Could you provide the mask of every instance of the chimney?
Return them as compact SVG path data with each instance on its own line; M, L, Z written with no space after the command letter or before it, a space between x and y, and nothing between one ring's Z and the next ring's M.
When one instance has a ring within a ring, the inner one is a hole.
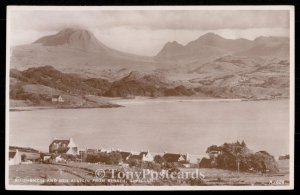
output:
M69 138L69 142L71 143L75 143L74 142L73 138Z

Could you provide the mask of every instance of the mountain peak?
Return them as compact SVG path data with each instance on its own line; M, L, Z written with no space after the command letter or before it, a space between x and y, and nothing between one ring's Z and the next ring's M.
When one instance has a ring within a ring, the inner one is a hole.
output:
M177 47L180 46L178 47L183 46L176 41L172 41L174 42L167 42L166 46L172 46Z
M89 36L94 36L91 32L85 29L77 28L66 28L64 29L63 29L56 34L59 35L71 35L77 33L84 35L85 34Z
M56 34L43 37L35 41L34 43L38 43L43 45L46 46L64 46L85 50L101 50L106 49L106 46L97 40L97 38L90 32L88 30L76 28L65 28L60 31Z
M212 32L209 32L199 37L199 41L201 39L202 40L206 40L221 39L225 39L219 35Z
M169 53L177 52L177 51L181 50L184 46L180 44L176 41L172 41L174 42L167 42L162 49L162 50L156 55L159 56L169 55Z
M189 42L187 46L196 45L207 45L214 46L218 45L223 42L227 40L226 39L220 36L219 35L212 32L209 32L201 36L197 39L193 41Z

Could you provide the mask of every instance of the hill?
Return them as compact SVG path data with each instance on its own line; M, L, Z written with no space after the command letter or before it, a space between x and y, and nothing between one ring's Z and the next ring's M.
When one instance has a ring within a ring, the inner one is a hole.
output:
M99 78L84 78L74 74L63 73L50 66L42 66L44 67L32 68L22 71L12 69L10 73L10 98L14 100L23 100L32 105L52 105L51 98L54 95L61 95L64 97L65 101L63 105L83 107L113 107L115 106L107 102L101 101L101 96L114 97L141 96L149 96L153 97L162 96L175 96L190 95L194 94L192 90L188 89L183 86L175 86L171 83L169 83L161 76L148 74L147 75L137 72L132 72L126 76L114 82Z
M192 74L197 73L195 77L189 80L198 90L205 94L209 94L214 97L233 98L258 99L268 99L285 98L289 97L289 61L285 60L247 57L235 56L225 56L208 63L206 63L195 69L190 72Z

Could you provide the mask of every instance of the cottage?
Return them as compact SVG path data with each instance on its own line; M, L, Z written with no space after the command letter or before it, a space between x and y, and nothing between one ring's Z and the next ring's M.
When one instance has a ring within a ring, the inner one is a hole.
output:
M153 155L148 151L146 152L141 152L137 154L132 153L129 158L132 159L143 161L150 162L152 162L154 159Z
M52 98L52 102L64 102L64 101L61 95L53 95Z
M22 159L21 154L18 149L14 151L9 151L9 165L16 165L21 164Z
M61 154L65 154L78 155L79 153L78 147L77 146L72 138L71 138L68 140L62 140L54 138L52 142L49 147L49 153Z
M129 152L125 152L121 151L120 153L122 157L122 160L123 162L128 161L132 154Z
M171 153L165 153L163 156L163 157L166 161L167 162L183 163L188 163L189 161L188 153L187 155L186 155Z
M9 164L26 164L31 163L34 161L40 160L40 152L36 150L31 148L27 148L14 146L9 146Z
M154 159L153 155L151 155L149 151L145 152L141 152L140 154L142 157L142 161L152 162Z

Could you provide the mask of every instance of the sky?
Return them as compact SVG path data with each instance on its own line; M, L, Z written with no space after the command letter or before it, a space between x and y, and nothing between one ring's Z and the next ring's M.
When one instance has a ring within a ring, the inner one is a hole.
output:
M244 38L252 40L260 36L289 36L289 11L281 10L187 10L121 10L117 11L111 10L75 11L65 10L61 11L19 10L13 10L9 18L10 26L10 45L12 46L31 43L43 36L54 34L63 29L69 27L86 29L90 31L103 43L112 48L125 52L148 56L152 56L157 54L168 41L176 41L184 45L198 38L202 35L208 32L213 32L225 38L235 39L238 38Z

